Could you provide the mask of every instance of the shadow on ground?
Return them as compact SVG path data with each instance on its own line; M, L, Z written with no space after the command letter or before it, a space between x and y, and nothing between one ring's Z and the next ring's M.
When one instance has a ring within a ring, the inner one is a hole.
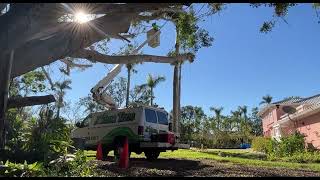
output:
M118 173L127 175L132 176L188 176L193 175L188 172L199 171L207 167L211 167L209 165L201 164L201 162L196 160L176 159L158 159L154 161L149 161L144 158L130 158L129 168L125 170L119 168L115 162L111 162L114 157L108 157L107 160L109 162L99 167L100 168L117 174Z

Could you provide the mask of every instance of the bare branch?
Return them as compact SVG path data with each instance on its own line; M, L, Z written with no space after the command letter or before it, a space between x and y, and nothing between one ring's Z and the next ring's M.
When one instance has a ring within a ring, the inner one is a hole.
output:
M79 64L75 63L70 60L68 59L70 58L67 58L59 60L64 63L71 68L75 67L83 69L87 68L92 67L92 64Z
M48 80L52 90L56 89L54 87L54 86L53 82L49 75L43 66L42 68L41 66L41 69L45 75L47 79Z
M83 58L93 62L98 62L110 64L118 64L139 63L145 62L164 63L169 63L171 64L176 62L177 61L183 61L188 60L191 62L193 61L193 57L189 54L184 54L177 57L158 56L150 55L138 55L118 56L113 56L102 54L96 51L94 51L83 49L72 55L71 56L71 57L78 58Z

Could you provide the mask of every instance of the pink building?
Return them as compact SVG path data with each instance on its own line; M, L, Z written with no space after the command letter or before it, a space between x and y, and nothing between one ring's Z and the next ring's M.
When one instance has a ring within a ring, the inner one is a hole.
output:
M292 133L296 131L296 130L305 135L305 140L308 146L312 146L320 150L320 94L314 96L306 98L293 98L269 104L262 107L258 114L262 119L263 129L263 133L265 137L271 137L278 140L282 137ZM284 112L282 108L288 106L295 108L295 112L290 114Z

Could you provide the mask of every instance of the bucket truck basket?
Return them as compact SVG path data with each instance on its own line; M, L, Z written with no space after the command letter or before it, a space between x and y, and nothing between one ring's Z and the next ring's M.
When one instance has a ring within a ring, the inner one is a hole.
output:
M160 32L159 32L160 30L152 28L152 29L147 32L147 39L149 40L148 42L148 46L153 47L151 48L155 48L159 46L160 44ZM153 39L152 37L155 35L155 36Z

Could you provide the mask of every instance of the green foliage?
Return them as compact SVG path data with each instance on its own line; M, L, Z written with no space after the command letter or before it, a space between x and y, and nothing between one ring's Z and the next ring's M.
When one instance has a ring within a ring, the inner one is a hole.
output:
M126 91L127 83L127 79L123 77L119 77L114 81L106 88L106 92L111 96L118 106L118 107L122 107L125 101L126 97Z
M155 97L153 93L154 88L156 88L159 84L159 83L164 81L167 79L163 76L159 76L153 77L150 73L147 78L147 82L146 83L139 86L136 86L136 91L137 93L142 95L142 98L140 95L140 99L145 100L151 103L150 104L152 107L153 105L153 101Z
M31 164L27 164L27 161L23 161L25 162L22 164L6 161L6 162L3 166L1 161L0 164L2 166L0 170L0 175L2 175L8 177L33 177L42 176L44 173L42 163L35 162Z
M47 177L48 176L60 176L67 177L74 176L79 177L94 176L95 174L94 170L95 166L93 165L88 164L86 155L85 155L83 151L79 150L74 154L66 154L61 156L56 159L51 161L48 166L46 170Z
M53 112L50 108L46 108L41 111L40 118L35 124L31 131L31 136L28 144L30 153L32 154L33 160L40 160L45 162L57 157L60 155L65 154L68 147L70 148L71 141L70 136L70 132L71 128L66 124L64 119L60 118L53 118Z
M298 152L294 153L290 156L281 158L281 160L288 162L292 162L305 163L320 163L320 152L318 151L311 152L305 151L303 152Z
M300 162L298 163L307 162L320 162L320 152L318 151L309 151L309 150L305 148L304 136L297 132L289 136L281 138L281 141L271 140L273 139L262 137L257 137L253 140L252 144L252 148L256 151L263 152L267 154L269 160L275 161L278 160L292 162Z
M268 94L262 97L262 102L261 100L260 105L263 104L270 104L272 101L272 96L271 96Z
M263 135L263 131L262 127L263 127L262 123L262 119L257 115L259 111L257 107L253 107L255 108L252 108L252 112L250 120L251 120L252 124L252 132L255 136L259 136Z
M44 73L41 71L35 71L37 70L29 72L22 76L21 81L22 84L24 85L21 87L27 91L28 91L29 88L33 93L39 92L43 92L45 89L46 88L45 83L46 78Z
M211 46L214 39L213 39L205 29L200 28L197 24L198 20L199 20L196 16L194 11L192 9L190 12L186 13L180 13L177 19L176 20L176 25L179 43L183 51L188 52L196 52L202 47L207 47Z
M31 71L23 75L12 80L10 86L10 96L27 96L30 92L35 93L40 92L44 92L46 89L46 85L45 83L46 79L45 75L42 71L36 70L32 71Z
M275 152L281 156L279 157L291 156L295 153L300 153L304 151L305 150L305 146L304 137L303 135L297 132L287 137L281 138L281 140L279 144L278 143L279 149L276 149L280 152Z
M91 95L87 95L86 97L80 98L80 99L78 103L78 104L80 107L84 107L84 112L87 113L91 114L92 113L100 111L105 110L105 106L101 105L94 101Z
M268 153L272 152L272 142L271 138L261 137L255 137L252 141L252 147L254 151L262 152L264 153Z

